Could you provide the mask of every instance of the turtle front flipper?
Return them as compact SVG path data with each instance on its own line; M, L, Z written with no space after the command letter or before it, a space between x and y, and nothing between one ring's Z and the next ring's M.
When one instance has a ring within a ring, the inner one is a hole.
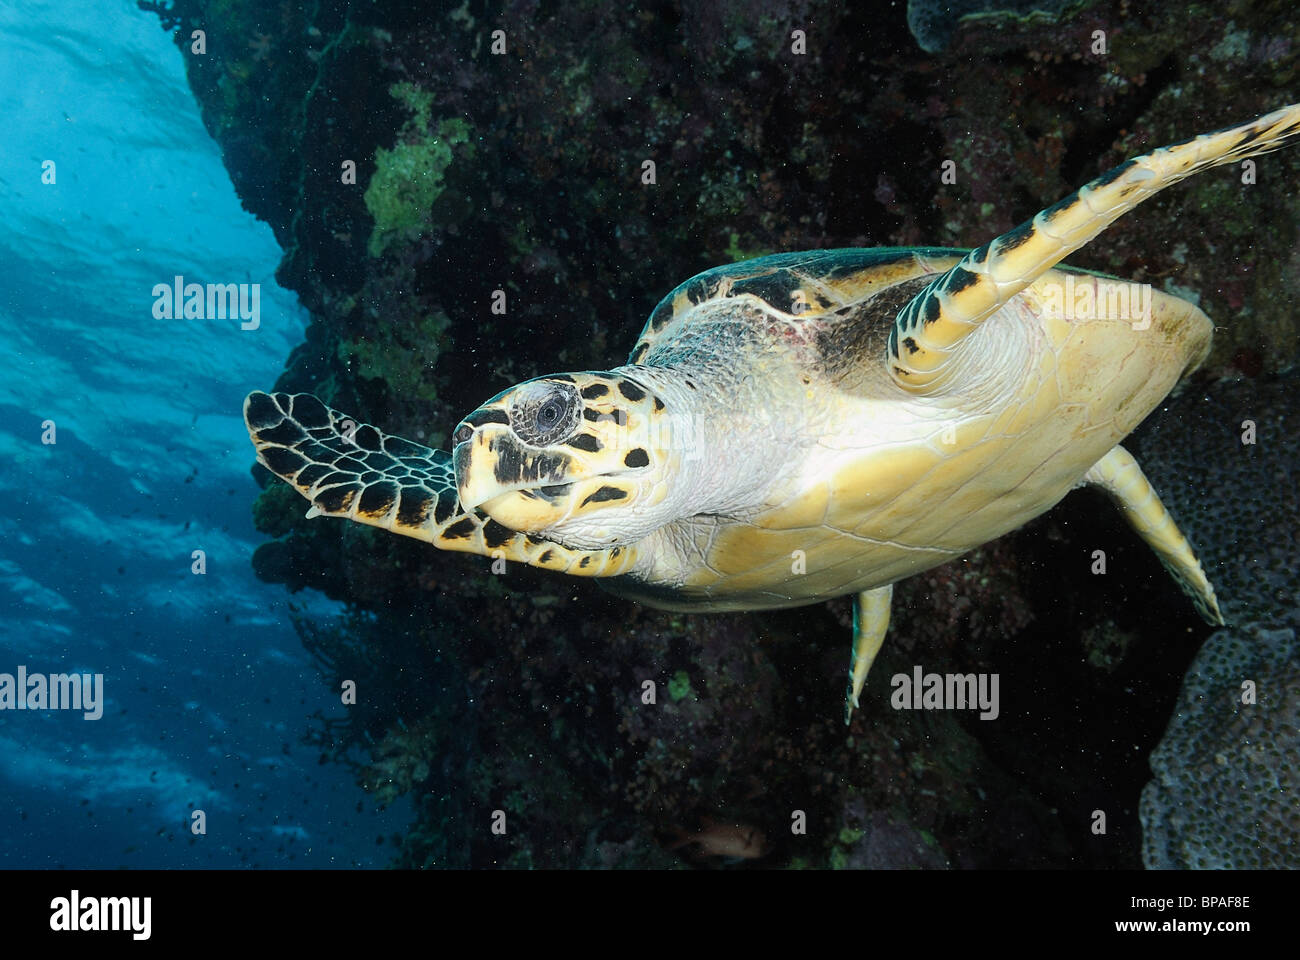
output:
M853 615L853 644L845 709L845 724L850 724L852 711L859 706L859 697L872 665L880 650L889 625L890 619L893 585L888 585L861 592L855 599Z
M338 516L431 543L439 549L473 553L581 576L612 576L625 572L635 560L635 546L598 550L577 550L508 529L478 510L461 510L450 453L390 435L332 409L311 395L253 392L246 398L243 415L261 465L288 482L313 504L307 516Z
M1214 625L1224 624L1215 593L1189 543L1177 526L1133 456L1121 446L1116 446L1091 468L1084 476L1084 483L1098 486L1112 498L1130 524L1156 553L1165 567L1182 589L1193 601L1198 611L1207 622Z
M946 384L952 369L950 361L963 338L1055 264L1091 240L1117 218L1157 192L1204 169L1280 149L1300 136L1300 105L1290 105L1248 123L1199 136L1124 162L1009 232L978 248L924 288L899 312L889 338L887 361L893 380L912 393L926 394Z

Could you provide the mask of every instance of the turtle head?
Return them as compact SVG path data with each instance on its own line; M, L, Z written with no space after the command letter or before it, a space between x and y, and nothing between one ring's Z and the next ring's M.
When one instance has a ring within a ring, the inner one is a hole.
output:
M593 549L633 543L668 520L660 508L668 494L673 462L671 438L665 403L646 386L620 373L581 373L552 375L524 382L499 394L462 420L453 434L453 458L461 508L480 508L495 521L515 531L542 535L568 545Z

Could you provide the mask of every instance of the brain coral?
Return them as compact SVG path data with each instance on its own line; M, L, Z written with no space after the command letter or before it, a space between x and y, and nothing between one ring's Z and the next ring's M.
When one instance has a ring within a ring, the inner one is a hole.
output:
M1171 401L1163 417L1142 438L1144 466L1196 547L1219 594L1229 626L1211 635L1188 671L1166 734L1150 758L1154 778L1142 793L1143 857L1148 868L1276 868L1300 866L1300 693L1300 614L1296 599L1300 592L1300 499L1295 478L1300 468L1299 413L1294 407L1297 385L1295 377L1270 383L1245 381L1218 384Z

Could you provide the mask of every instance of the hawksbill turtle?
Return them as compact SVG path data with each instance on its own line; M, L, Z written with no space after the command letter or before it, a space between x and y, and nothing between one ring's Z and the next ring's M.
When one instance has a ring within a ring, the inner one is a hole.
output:
M1163 292L1057 264L1138 203L1199 171L1277 149L1300 137L1300 104L1128 160L1005 234L972 251L931 248L831 249L762 257L709 270L679 285L656 306L623 367L542 376L504 390L464 418L453 431L451 452L385 434L303 394L253 392L245 401L245 419L260 462L312 502L308 515L339 516L429 542L438 548L486 555L569 574L596 577L612 591L657 607L683 611L747 611L800 606L850 594L856 599L845 717L847 722L888 627L893 583L953 559L1041 515L1082 484L1104 489L1211 624L1223 623L1215 593L1194 553L1132 456L1119 444L1208 353L1213 324L1196 305Z

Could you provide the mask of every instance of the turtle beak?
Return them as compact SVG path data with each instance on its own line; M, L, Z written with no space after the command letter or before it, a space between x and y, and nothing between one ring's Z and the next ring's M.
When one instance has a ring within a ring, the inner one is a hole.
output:
M502 484L497 478L498 457L490 438L485 430L473 430L469 438L456 444L453 451L453 463L461 508L469 512L487 501L507 492L510 488ZM463 436L464 425L457 430L457 438Z
M525 447L507 426L499 423L485 423L475 427L464 423L456 430L457 441L453 451L453 462L461 507L465 510L472 510L508 493L531 490L541 486L562 484L571 482L572 458L562 453ZM471 431L466 438L465 426Z

